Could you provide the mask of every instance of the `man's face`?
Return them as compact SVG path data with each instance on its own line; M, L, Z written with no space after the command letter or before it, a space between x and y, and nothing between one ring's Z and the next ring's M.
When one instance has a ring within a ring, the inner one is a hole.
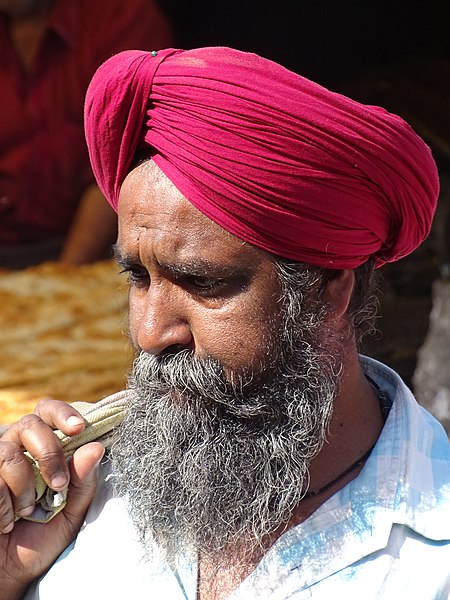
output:
M343 353L323 318L327 309L317 293L317 272L300 269L298 274L284 273L271 257L228 234L194 209L150 162L131 173L123 185L119 206L119 260L130 275L130 331L139 354L129 381L132 396L111 453L117 494L126 496L133 521L147 549L152 538L173 561L180 549L197 551L215 561L225 549L244 545L250 552L262 546L266 537L288 521L306 489L309 465L324 443L338 387Z
M249 368L257 371L267 364L266 345L276 324L279 309L277 302L280 290L273 259L268 254L237 239L206 217L187 201L153 163L147 163L135 169L123 183L119 205L118 261L129 273L130 288L129 303L130 332L135 348L157 356L188 349L197 357L211 357L220 361L225 370L240 372Z

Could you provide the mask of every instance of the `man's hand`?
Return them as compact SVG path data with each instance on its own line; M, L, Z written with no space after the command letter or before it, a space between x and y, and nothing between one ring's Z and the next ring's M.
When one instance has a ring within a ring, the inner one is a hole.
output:
M78 449L67 465L59 440L53 433L53 429L57 428L69 435L79 434L84 428L84 421L77 411L65 402L46 399L39 402L34 414L26 416L10 427L0 440L0 586L3 600L14 600L22 597L29 583L46 570L76 535L95 492L97 480L97 468L104 452L103 446L97 442L92 442ZM43 478L52 489L59 491L69 487L66 507L48 523L44 525L23 520L15 521L15 515L24 516L31 514L34 506L34 474L29 460L24 454L25 449L38 461Z

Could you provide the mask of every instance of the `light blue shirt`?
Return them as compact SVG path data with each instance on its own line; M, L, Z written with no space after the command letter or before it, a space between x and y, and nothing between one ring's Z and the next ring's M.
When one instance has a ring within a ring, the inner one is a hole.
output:
M230 596L228 600L254 600L264 598L275 600L328 600L335 598L374 600L447 600L450 596L450 444L446 433L437 421L417 403L397 374L377 361L362 357L363 368L392 402L392 407L377 444L359 475L316 510L312 516L280 537L253 571ZM197 560L183 560L174 571L166 565L160 568L142 561L140 550L122 500L112 497L108 483L103 481L76 541L69 546L45 576L29 590L26 599L54 600L59 597L69 600L79 600L81 589L83 597L109 599L129 598L175 600L196 600Z

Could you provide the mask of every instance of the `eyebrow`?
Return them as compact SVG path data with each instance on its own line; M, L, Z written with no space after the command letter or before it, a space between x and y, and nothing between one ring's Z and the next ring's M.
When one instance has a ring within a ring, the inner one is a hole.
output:
M174 277L193 276L191 275L207 277L226 278L240 276L248 274L249 270L248 268L244 268L234 265L226 265L219 263L198 258L178 264L160 264L160 267Z
M235 264L229 265L225 265L221 263L196 257L191 260L187 260L181 263L158 263L161 269L174 277L193 276L191 275L210 277L221 277L225 278L230 277L248 276L252 270L249 265L244 266ZM116 262L121 266L126 268L135 265L142 265L141 259L122 252L116 243L113 248Z
M112 246L113 253L115 260L120 266L126 267L141 262L135 260L129 255L121 251L117 243Z

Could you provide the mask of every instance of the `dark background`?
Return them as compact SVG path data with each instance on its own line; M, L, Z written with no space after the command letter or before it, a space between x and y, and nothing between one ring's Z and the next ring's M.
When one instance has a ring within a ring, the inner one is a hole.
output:
M255 51L323 84L330 84L369 68L383 66L405 58L416 58L449 56L450 3L446 0L347 0L339 2L304 2L297 0L274 0L266 6L255 0L231 0L220 2L197 0L188 2L177 0L159 0L174 25L179 45L186 48L201 45L231 45L243 50Z

